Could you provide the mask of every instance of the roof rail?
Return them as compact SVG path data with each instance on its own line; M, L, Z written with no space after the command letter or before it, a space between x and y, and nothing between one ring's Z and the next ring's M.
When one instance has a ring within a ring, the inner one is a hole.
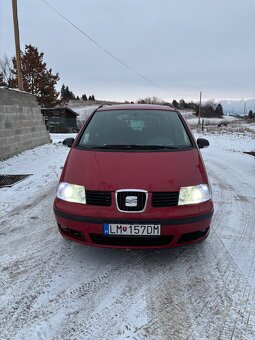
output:
M175 106L170 103L165 103L162 105L168 106L172 108L174 108L177 109L174 107Z
M107 102L104 103L100 105L96 108L95 108L91 114L91 116L96 112L102 107L106 105L112 106L112 104Z
M106 102L104 103L99 106L98 106L96 110L97 110L102 107L106 105L112 106L112 104L108 102Z

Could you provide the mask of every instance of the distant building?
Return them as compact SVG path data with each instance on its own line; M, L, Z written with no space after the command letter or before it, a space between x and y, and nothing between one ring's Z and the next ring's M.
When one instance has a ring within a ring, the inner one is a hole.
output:
M49 130L49 132L55 133L55 132L59 133L76 132L78 131L77 123L77 119L78 113L67 107L56 107L52 108L42 108L41 111L45 119L46 124Z

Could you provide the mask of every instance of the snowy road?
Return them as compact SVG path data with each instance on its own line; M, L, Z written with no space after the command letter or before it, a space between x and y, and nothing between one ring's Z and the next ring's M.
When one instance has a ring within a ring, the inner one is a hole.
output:
M208 135L211 145L203 154L214 193L215 211L210 236L204 243L167 250L137 251L91 248L65 240L58 234L52 208L57 178L68 150L57 144L45 146L28 151L1 164L1 173L29 171L28 161L34 156L33 176L11 188L1 189L0 256L0 339L7 339L220 339L255 339L255 158L241 153L255 148L254 136L240 136Z

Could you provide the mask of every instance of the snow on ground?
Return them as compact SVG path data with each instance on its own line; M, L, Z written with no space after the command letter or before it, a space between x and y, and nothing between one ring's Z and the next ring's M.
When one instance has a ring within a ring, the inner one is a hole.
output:
M254 210L255 204L255 158L243 152L255 151L255 135L250 133L245 134L241 133L229 134L223 134L197 133L196 136L206 138L210 141L210 147L202 151L203 157L211 179L213 190L213 194L215 204L214 229L237 264L240 270L248 280L251 285L255 288L255 227L254 229L255 214Z
M85 122L87 118L99 105L86 105L88 106L83 106L71 107L75 112L79 114L79 116L77 118L78 122L83 123Z
M222 118L201 118L201 123L202 125L202 120L204 120L204 125L206 126L210 125L227 124L237 122L241 121L239 120L241 119L236 117L230 116L222 116ZM188 116L188 117L184 115L184 116L191 126L196 126L198 123L198 117L194 116Z
M21 182L10 188L1 188L0 193L1 203L0 218L15 207L18 207L26 202L27 204L33 201L35 196L40 196L43 189L50 188L54 182L55 183L59 176L69 149L63 146L62 143L63 139L69 137L75 137L77 134L51 134L52 144L47 144L21 153L7 160L0 162L0 174L10 174L14 175L21 174L32 174L32 176L27 178L25 182Z
M69 149L58 142L70 135L52 135L53 143L29 150L0 163L0 174L33 173L31 177L10 188L0 189L1 200L0 243L0 339L9 339L173 339L254 339L255 329L255 181L255 158L242 152L255 150L255 139L250 129L247 133L245 127L238 132L229 130L216 130L212 132L195 132L196 137L204 137L210 141L210 147L202 150L204 159L213 189L215 212L210 234L205 243L165 250L132 251L87 247L63 239L58 233L52 209L52 205L59 176Z
M249 127L250 130L254 131L255 134L255 122L254 124L250 124Z

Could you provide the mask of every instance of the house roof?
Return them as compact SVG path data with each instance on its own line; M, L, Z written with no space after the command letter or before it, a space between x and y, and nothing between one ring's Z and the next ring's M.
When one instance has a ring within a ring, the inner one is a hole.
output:
M44 110L45 111L50 111L63 110L63 109L68 111L75 115L75 116L79 116L79 114L70 108L68 107L53 107L51 108L41 108L42 114Z

